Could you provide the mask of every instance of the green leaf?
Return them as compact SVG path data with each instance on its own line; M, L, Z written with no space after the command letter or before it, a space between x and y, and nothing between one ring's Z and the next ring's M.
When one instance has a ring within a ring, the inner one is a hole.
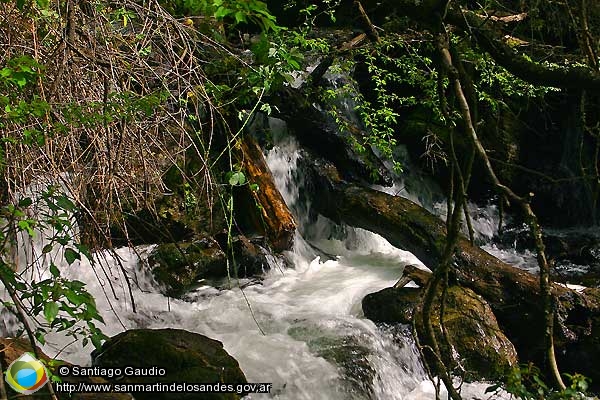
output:
M227 16L231 14L233 10L220 6L216 11L214 15L215 18L218 19L222 19Z
M49 302L44 305L44 316L49 323L51 323L55 320L57 316L59 311L59 307L57 303L55 302Z
M77 260L81 260L81 256L80 253L70 248L66 248L64 252L64 256L66 261L70 265Z
M18 227L22 230L26 230L29 236L34 237L35 233L33 229L33 225L34 221L28 220L22 220L18 222Z
M73 305L78 306L84 303L87 299L86 297L78 294L72 291L68 291L64 294L67 298Z
M18 206L22 208L25 208L30 206L33 202L31 198L27 197L22 199L18 202Z
M27 83L27 79L24 73L15 73L13 74L14 78L13 79L16 84L21 88L23 88Z
M537 390L539 391L541 390L540 394L541 392L542 394L544 390L548 390L548 388L546 384L541 380L539 376L535 375L533 375L533 380L541 387Z
M246 22L246 15L241 11L237 11L234 15L236 22L236 24L238 24L242 22Z
M69 288L73 290L81 290L85 285L86 284L82 282L77 280L72 280L74 281L69 282Z
M83 254L88 260L92 260L92 256L89 247L83 244L75 244L75 246L81 254Z
M55 277L59 277L60 276L60 272L57 267L53 262L50 266L50 270L51 274Z
M67 197L63 195L57 198L56 204L61 208L64 210L69 211L74 211L76 208L75 204Z
M100 349L102 346L103 335L92 335L91 338L92 343L96 349Z
M37 340L43 345L44 343L45 345L45 332L38 330L35 335Z
M42 254L46 254L52 251L53 247L53 245L51 244L47 244L43 247L42 252Z
M233 186L237 186L242 185L246 182L246 178L243 172L239 171L233 172L229 179L229 184Z

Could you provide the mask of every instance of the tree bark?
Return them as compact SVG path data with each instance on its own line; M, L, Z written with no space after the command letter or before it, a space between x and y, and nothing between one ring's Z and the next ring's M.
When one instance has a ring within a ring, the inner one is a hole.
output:
M254 214L258 214L254 221L255 228L259 231L263 231L267 236L274 250L281 251L290 249L296 226L296 222L274 182L273 177L267 165L260 147L252 137L246 136L241 143L241 161L249 183L259 185L257 190L248 187L249 194L260 207L256 208Z

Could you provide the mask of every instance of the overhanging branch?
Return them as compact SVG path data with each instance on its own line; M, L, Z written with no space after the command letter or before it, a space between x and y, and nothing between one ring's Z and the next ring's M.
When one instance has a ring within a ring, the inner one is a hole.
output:
M445 14L444 21L459 28L467 34L474 37L483 50L489 53L496 62L514 75L530 83L549 87L585 89L589 91L600 91L600 74L585 66L547 66L534 62L517 52L502 40L504 34L500 28L505 27L505 21L486 18L482 21L481 16L471 11L465 10L458 5L451 3L447 10L440 9L446 2L438 0L430 0L419 2L418 6L414 0L387 0L381 1L367 0L361 2L368 13L370 9L385 9L389 11L387 15L394 13L408 17L424 26L435 30L440 17Z
M474 36L481 47L490 54L495 61L514 75L530 83L550 87L585 89L589 91L600 91L600 75L589 68L583 66L561 67L546 66L529 60L523 55L516 52L502 40L502 33L494 27L493 21L482 25L481 20L475 13L469 11L453 9L448 10L446 18L447 22Z

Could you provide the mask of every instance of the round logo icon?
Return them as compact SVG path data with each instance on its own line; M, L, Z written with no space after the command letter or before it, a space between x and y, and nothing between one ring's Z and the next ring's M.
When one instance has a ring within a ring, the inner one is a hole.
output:
M12 389L19 393L28 395L34 393L37 391L48 382L48 374L43 364L31 355L26 353L9 365L6 371L6 382L10 385Z

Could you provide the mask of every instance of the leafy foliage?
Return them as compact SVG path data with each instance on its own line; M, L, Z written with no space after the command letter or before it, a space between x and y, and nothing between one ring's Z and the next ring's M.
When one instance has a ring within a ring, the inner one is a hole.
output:
M550 92L554 92L559 91L559 89L531 84L513 75L504 68L500 66L485 52L477 51L472 47L463 45L460 36L453 36L453 42L460 50L464 58L464 62L473 67L475 76L474 83L474 88L480 102L488 105L493 112L497 112L500 108L510 108L510 100L516 100L528 98L536 98L541 99Z
M582 375L576 373L572 375L568 374L563 374L569 379L570 383L567 388L561 391L554 390L545 383L539 368L530 363L517 366L511 369L504 385L498 384L488 387L485 393L494 392L501 387L518 399L529 400L538 400L542 399L547 400L579 400L587 399L586 393L589 387L589 379Z
M55 187L49 186L37 200L26 196L15 205L10 204L0 208L0 214L3 218L0 233L3 244L0 253L0 280L5 288L11 295L12 301L3 302L4 306L18 314L21 319L26 315L41 317L36 319L32 332L40 343L45 343L45 336L49 331L64 332L76 339L82 339L84 347L89 341L98 349L106 337L95 323L104 321L97 310L94 298L85 288L85 284L77 280L71 280L62 276L59 266L55 263L56 257L61 251L65 261L70 264L85 257L93 264L93 259L87 247L82 244L73 242L74 229L72 218L77 209L70 199ZM17 241L33 240L42 235L46 242L41 254L22 270L11 262L10 248L18 245ZM50 261L45 271L39 271L41 259ZM37 209L36 217L29 216Z
M272 31L277 32L282 28L276 24L275 17L268 11L267 6L263 1L255 0L238 1L234 0L179 0L165 3L165 6L171 9L176 15L197 16L212 16L217 21L229 22L234 26L240 24L254 23L264 32Z

